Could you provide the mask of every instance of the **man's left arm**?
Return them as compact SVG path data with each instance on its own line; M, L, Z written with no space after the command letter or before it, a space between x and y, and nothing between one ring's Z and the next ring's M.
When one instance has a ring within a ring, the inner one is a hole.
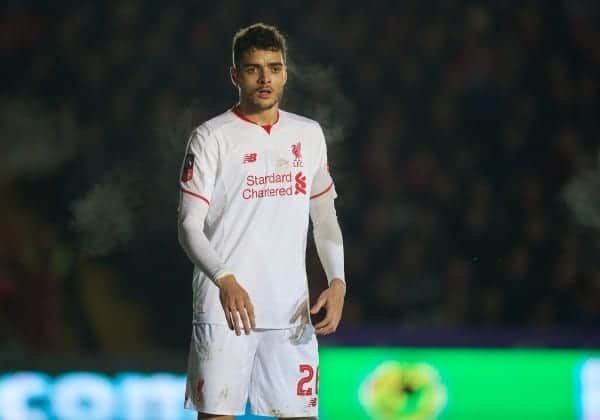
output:
M326 193L311 200L310 207L310 214L313 226L313 234L318 254L328 280L329 287L323 291L311 309L311 314L316 314L324 307L326 312L325 318L315 325L316 333L322 335L330 334L336 331L342 316L346 287L344 272L344 262L343 239L335 209L334 201L335 193L331 190Z

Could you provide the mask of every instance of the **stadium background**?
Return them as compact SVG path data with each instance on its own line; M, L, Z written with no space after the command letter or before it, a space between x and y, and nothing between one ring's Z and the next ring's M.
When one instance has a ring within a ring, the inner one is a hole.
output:
M156 1L126 0L113 3L56 1L50 3L8 0L0 11L2 64L0 183L0 373L32 371L58 375L68 371L120 372L182 372L190 329L191 267L176 241L177 178L187 135L195 125L235 104L236 92L228 80L231 35L240 27L258 20L278 25L289 38L291 76L283 108L321 120L328 135L331 167L340 197L336 203L345 238L346 269L350 286L342 326L335 336L322 340L323 347L380 345L421 348L471 347L484 348L587 348L582 357L597 356L600 345L600 140L600 7L593 1L462 1L421 1L183 2L169 5ZM311 245L308 255L312 297L326 284ZM583 416L582 400L576 394L572 416ZM570 376L585 362L574 360ZM581 392L575 379L572 392Z

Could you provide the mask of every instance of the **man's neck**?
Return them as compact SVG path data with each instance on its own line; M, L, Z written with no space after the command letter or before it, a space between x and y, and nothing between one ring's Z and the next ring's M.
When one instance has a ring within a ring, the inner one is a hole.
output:
M261 126L266 125L273 125L277 121L278 117L278 105L276 104L269 109L263 110L257 110L253 107L243 103L237 105L238 110L249 120Z

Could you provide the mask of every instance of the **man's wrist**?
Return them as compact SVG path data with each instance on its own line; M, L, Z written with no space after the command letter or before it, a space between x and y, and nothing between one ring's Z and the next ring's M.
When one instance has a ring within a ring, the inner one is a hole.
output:
M235 279L233 273L229 272L225 272L222 274L217 275L214 281L215 285L220 288L222 287L222 282L227 279L231 277L231 278Z
M343 290L345 295L346 289L346 281L338 277L335 278L331 279L331 280L329 283L329 287L341 287Z

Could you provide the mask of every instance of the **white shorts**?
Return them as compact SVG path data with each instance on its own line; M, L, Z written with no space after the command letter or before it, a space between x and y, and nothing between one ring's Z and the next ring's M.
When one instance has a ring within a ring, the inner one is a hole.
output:
M209 324L195 324L193 328L188 363L187 381L185 399L185 407L199 412L218 415L244 415L248 398L254 415L281 417L316 417L318 412L318 350L316 337L313 333L305 343L299 344L294 339L297 329L268 329L253 331L247 336L243 334L238 336L226 326Z

